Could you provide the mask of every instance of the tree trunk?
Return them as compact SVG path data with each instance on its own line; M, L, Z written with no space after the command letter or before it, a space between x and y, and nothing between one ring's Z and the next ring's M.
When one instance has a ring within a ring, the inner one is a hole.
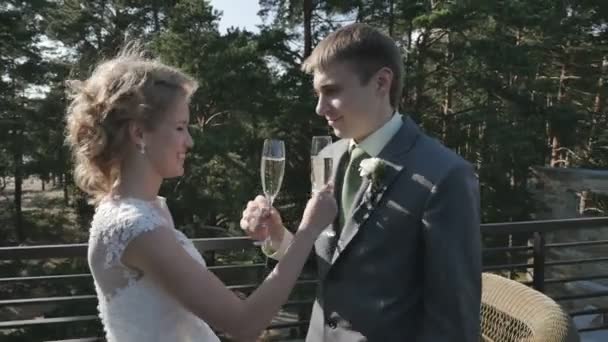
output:
M608 56L605 56L601 63L601 70L597 85L597 91L594 102L594 108L593 110L596 115L602 112L606 87L604 85L604 77L608 72Z
M160 33L160 17L159 19L160 11L159 6L158 4L154 4L152 9L153 13L152 12L154 24L154 32L158 33L159 31Z
M597 135L598 120L598 116L601 116L603 111L604 99L606 88L604 85L604 76L608 71L608 56L603 58L600 67L600 74L598 78L597 88L596 97L595 95L593 110L591 114L591 127L587 143L586 154L586 160L591 159L593 153L595 138L596 133Z
M450 123L450 116L452 112L452 101L453 91L450 80L449 74L446 75L444 91L444 98L442 106L442 139L445 144L449 146L448 138L448 134ZM452 58L452 53L450 43L450 35L448 34L447 38L448 40L445 53L444 60L447 70L447 66L450 65L450 61Z
M394 36L394 28L395 24L394 11L394 0L390 0L389 3L389 19L388 17L389 22L388 23L389 35L392 39Z
M422 109L423 99L423 95L425 83L425 78L424 74L425 72L426 50L426 45L429 32L425 30L419 36L416 48L416 70L414 92L414 96L415 100L414 105L414 114L419 115Z
M103 0L100 3L100 22L96 30L97 47L100 51L103 47L103 40L102 28L104 24L105 20L105 14L106 2L107 1Z
M63 173L62 176L63 194L64 203L66 206L69 205L68 177L67 173Z
M303 7L304 31L304 54L303 56L305 60L311 54L312 50L312 21L313 5L312 0L304 0Z
M590 192L586 190L579 192L579 214L580 216L584 216L590 197Z
M565 99L565 84L567 68L565 63L563 63L561 69L559 81L559 85L557 99L559 104L563 104Z
M26 236L23 228L22 203L22 182L23 184L22 165L23 159L21 147L22 147L22 138L23 132L20 127L16 127L13 131L13 142L14 178L14 222L17 239L19 243L24 243Z
M401 109L408 112L412 106L412 99L410 85L410 60L409 62L411 52L412 40L413 29L411 21L407 25L407 45L405 51L403 52L405 61L404 69L403 82L402 98L400 102L402 104Z
M559 151L560 145L558 138L555 134L556 133L552 133L551 142L551 153L550 166L552 167L556 167L560 162L560 155Z
M562 161L561 154L561 144L556 129L551 129L551 155L550 166L555 167ZM561 68L557 98L558 105L564 103L565 99L565 91L566 69L566 65L567 64L563 63Z

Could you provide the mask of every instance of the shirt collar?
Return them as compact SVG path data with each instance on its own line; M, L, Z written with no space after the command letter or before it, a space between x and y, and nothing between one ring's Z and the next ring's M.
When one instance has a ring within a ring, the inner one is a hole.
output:
M403 123L402 115L396 111L391 119L378 129L358 144L351 138L349 145L349 151L355 145L359 147L372 157L377 157L388 143L399 130Z

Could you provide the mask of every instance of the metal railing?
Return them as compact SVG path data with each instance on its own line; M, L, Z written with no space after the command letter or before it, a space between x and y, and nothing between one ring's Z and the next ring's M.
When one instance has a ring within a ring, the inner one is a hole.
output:
M29 298L0 298L0 314L3 308L42 307L59 307L78 306L90 308L90 314L62 315L58 317L41 317L13 320L0 321L0 338L3 331L9 331L46 328L50 327L54 339L72 338L69 341L92 341L97 339L91 337L73 336L57 336L56 332L67 325L80 324L92 324L94 330L101 331L99 319L95 311L97 298L92 287L84 288L76 293ZM226 282L229 289L246 295L255 289L267 271L267 265L262 262L246 264L223 264L214 258L216 253L257 249L247 237L226 237L225 238L193 239L193 243L200 251L204 251L209 270ZM296 288L311 294L306 299L292 298L283 306L282 314L277 315L267 330L267 334L278 334L287 335L294 338L303 336L308 325L307 316L312 305L314 289L317 280L304 276L296 283ZM64 259L86 261L87 244L66 244L59 245L0 247L0 262L13 261L47 260ZM55 287L76 282L93 284L92 275L86 271L67 274L15 275L8 277L0 275L0 295L12 286ZM66 292L74 292L72 288Z
M547 286L573 284L579 282L604 281L608 284L608 239L604 239L592 241L574 241L546 243L546 235L559 232L578 231L597 229L606 229L604 236L608 238L608 217L592 217L586 218L498 223L482 224L482 236L487 237L499 235L510 235L519 234L524 236L529 244L504 247L483 248L484 261L492 254L519 255L516 262L494 265L488 265L484 262L484 272L518 272L526 274L530 280L520 280L524 284L529 285L541 292L545 293L562 305L574 303L579 300L597 300L608 304L608 286L601 289L582 293L553 294L547 291ZM553 269L564 266L578 266L590 264L602 265L604 270L594 274L589 274L547 278L547 271ZM557 251L567 249L576 249L593 247L606 246L604 254L596 257L574 258L563 260L553 260L548 258ZM580 328L578 332L588 332L600 330L608 330L608 306L604 303L602 307L591 309L581 309L567 310L573 318L589 315L603 315L603 322L591 327Z
M546 278L547 269L555 267L606 263L608 271L608 255L595 257L564 260L551 260L548 256L553 250L593 247L608 245L608 240L588 241L570 241L555 243L546 243L546 235L560 231L572 231L608 228L608 216L597 218L587 218L482 224L482 234L485 239L494 237L519 235L525 243L506 247L501 246L484 248L484 272L508 272L512 274L523 274L527 277L520 281L542 292L547 292L545 287L580 282L608 280L608 272L595 274L580 275L558 278ZM258 285L267 269L265 263L237 264L221 264L215 257L215 253L246 250L255 248L247 237L230 237L226 238L196 239L192 240L198 249L205 252L210 270L227 283L229 288L237 292L249 293ZM290 319L282 319L278 315L269 328L269 332L279 330L288 331L291 337L302 337L308 325L308 315L312 304L316 280L309 275L300 280L296 288L302 290L303 295L290 300L283 308L284 312L291 313ZM63 245L4 247L0 248L0 262L32 260L45 260L63 258L85 260L87 244L70 244ZM85 303L94 308L97 301L91 286L86 294L74 291L60 295L29 298L0 298L0 309L11 307L36 306L52 305L54 307L61 307L76 303ZM20 274L0 278L0 290L11 286L34 287L38 284L50 284L84 282L92 285L91 275L85 271L66 274L48 274L24 275ZM32 318L16 320L0 321L0 330L35 329L46 326L84 322L97 322L99 317L92 311L91 314L62 315L58 317ZM601 290L551 296L560 303L603 298L608 302L608 291ZM571 316L601 315L608 316L608 306L590 309L576 309L569 312ZM608 329L608 325L605 321L597 325L579 330L583 332Z

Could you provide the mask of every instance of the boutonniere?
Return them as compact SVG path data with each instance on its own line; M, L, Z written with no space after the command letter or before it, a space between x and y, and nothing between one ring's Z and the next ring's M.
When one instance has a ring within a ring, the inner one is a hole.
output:
M368 195L371 196L376 193L380 190L380 182L383 177L386 170L386 162L379 158L369 158L361 161L359 169L361 178L366 178L370 181L370 185L368 189Z

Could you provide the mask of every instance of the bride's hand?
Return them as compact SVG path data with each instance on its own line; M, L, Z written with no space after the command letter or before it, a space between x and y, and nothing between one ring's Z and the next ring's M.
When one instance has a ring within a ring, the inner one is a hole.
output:
M329 225L333 222L337 214L337 204L333 194L333 184L326 184L320 191L314 193L308 202L303 214L299 230L300 229L312 230L317 235Z
M248 202L247 206L243 212L240 224L241 228L253 239L259 241L263 241L269 236L270 236L274 244L280 245L283 238L284 230L282 219L279 212L274 207L268 207L268 200L263 196L259 195L253 200Z

